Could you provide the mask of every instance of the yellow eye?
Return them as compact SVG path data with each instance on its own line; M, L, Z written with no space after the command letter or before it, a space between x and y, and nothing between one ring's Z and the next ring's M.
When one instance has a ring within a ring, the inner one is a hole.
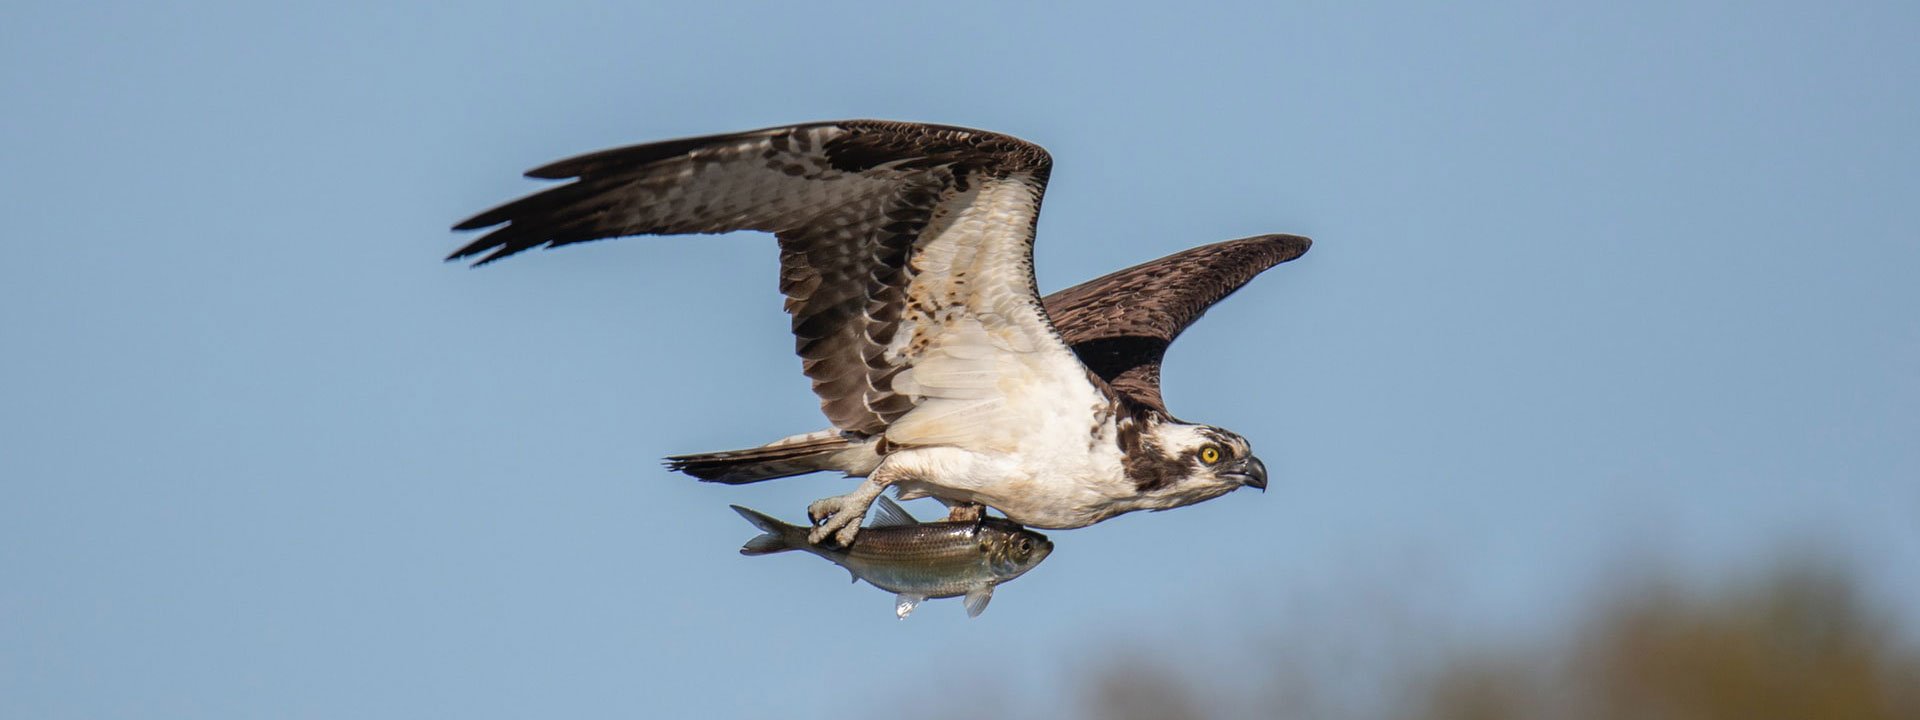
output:
M1219 447L1215 445L1206 445L1200 450L1199 457L1203 464L1210 465L1218 463L1222 458L1222 453Z

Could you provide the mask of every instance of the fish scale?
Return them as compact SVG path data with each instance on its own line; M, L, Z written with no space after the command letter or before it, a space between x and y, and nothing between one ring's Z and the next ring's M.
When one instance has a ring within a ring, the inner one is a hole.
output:
M965 596L968 615L977 616L985 607L995 587L1030 570L1050 554L1052 546L1045 536L1003 519L983 518L977 521L921 523L884 495L876 503L878 513L874 522L862 531L849 549L808 543L809 528L789 524L738 505L732 508L765 533L749 541L740 552L753 556L800 549L843 566L858 579L896 594L896 614L903 619L924 599Z

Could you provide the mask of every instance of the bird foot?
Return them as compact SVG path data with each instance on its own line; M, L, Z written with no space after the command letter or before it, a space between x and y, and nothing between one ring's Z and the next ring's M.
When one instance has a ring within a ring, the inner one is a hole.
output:
M977 503L962 503L951 507L947 519L951 522L977 523L984 515L984 505Z
M851 546L871 505L885 488L868 482L853 492L843 495L821 499L810 504L808 510L809 517L815 524L809 534L809 542L820 546L830 537L839 547L846 548Z

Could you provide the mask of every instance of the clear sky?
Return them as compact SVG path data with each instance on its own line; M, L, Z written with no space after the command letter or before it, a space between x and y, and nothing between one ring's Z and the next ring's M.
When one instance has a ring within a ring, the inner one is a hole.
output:
M1808 546L1854 566L1890 605L1920 609L1920 18L1913 3L1250 3L1245 5L523 2L426 7L378 3L13 3L0 7L0 235L0 716L25 718L892 717L969 702L978 687L1012 687L1036 714L1112 646L1140 647L1203 674L1234 675L1232 644L1343 600L1355 583L1382 585L1437 633L1525 635L1552 626L1624 563L1660 562L1708 577ZM584 150L673 137L847 116L922 120L1007 131L1046 146L1057 160L1036 257L1045 291L1197 244L1274 231L1314 236L1314 249L1220 305L1174 347L1164 382L1174 412L1247 435L1273 472L1273 489L1052 535L1059 549L973 621L951 600L894 621L889 597L810 557L742 558L734 550L754 532L725 506L737 502L789 518L846 483L824 476L745 488L701 485L657 467L663 454L739 447L821 425L779 313L773 240L756 235L628 240L530 254L478 270L443 263L453 221L540 187L518 172Z

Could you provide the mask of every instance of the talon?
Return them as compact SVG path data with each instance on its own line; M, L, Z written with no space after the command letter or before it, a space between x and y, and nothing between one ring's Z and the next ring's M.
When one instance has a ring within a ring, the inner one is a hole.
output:
M817 527L833 518L845 505L845 497L838 496L816 500L808 506L808 516L811 524Z
M808 514L815 524L808 536L810 544L821 545L830 537L842 548L850 547L861 528L861 524L874 500L891 484L891 480L869 477L867 481L854 491L845 495L821 499L810 504Z
M814 525L809 534L809 543L819 545L837 532L846 524L842 516L846 508L845 497L833 497L819 500L810 504L808 513Z
M828 534L828 529L824 526L818 526L809 532L808 542L813 545L822 545L827 538Z
M812 529L809 534L809 543L821 546L830 536L842 548L849 547L859 528L859 516L854 514L850 522L847 518L848 513L836 512Z
M951 522L964 522L971 523L978 522L984 515L984 505L977 503L963 503L951 507L947 520Z
M809 515L823 517L809 533L809 543L820 545L831 537L842 548L850 547L873 501L886 487L882 484L869 482L850 494L817 500L809 506Z
M851 546L861 526L857 523L848 523L845 527L841 528L835 536L835 540L842 548L851 547Z

